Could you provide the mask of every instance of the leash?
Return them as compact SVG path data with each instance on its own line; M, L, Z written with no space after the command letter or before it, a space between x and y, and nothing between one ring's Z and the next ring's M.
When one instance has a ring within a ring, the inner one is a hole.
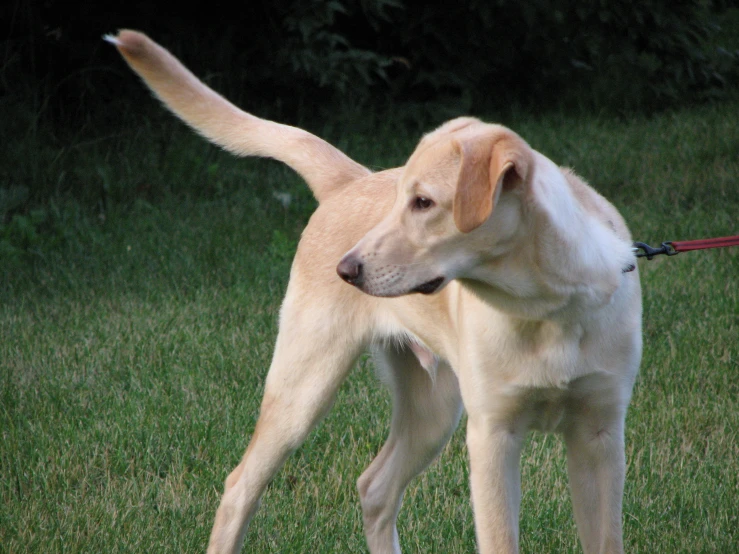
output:
M673 241L663 242L659 248L654 248L643 242L634 242L633 247L636 257L645 257L650 260L657 255L664 254L670 256L683 252L695 250L735 246L739 246L739 236L729 236L719 238L705 239L686 241Z

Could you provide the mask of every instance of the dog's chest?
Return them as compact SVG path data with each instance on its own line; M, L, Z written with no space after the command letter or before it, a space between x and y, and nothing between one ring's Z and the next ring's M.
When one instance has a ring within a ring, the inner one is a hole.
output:
M586 362L584 348L586 332L581 324L564 324L542 321L519 321L502 319L491 331L496 336L489 336L484 349L487 363L483 362L491 373L491 377L501 385L526 389L541 389L566 390L571 382L589 371Z
M511 402L510 409L516 411L526 406L532 418L531 424L546 431L555 428L562 416L565 400L570 395L576 382L585 376L597 374L600 369L594 363L590 352L593 338L592 332L579 323L564 324L555 322L515 320L502 314L491 318L489 313L484 325L477 326L477 333L473 336L468 333L464 336L474 338L460 345L460 379L468 400L487 406L497 403L504 412L508 410L503 406Z

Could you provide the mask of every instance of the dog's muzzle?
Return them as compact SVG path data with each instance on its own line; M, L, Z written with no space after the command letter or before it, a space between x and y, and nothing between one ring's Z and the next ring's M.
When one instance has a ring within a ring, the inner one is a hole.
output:
M358 257L351 255L346 255L339 263L336 269L338 275L346 282L366 292L364 288L366 277L363 264ZM419 285L410 290L403 292L397 292L393 294L371 293L380 296L395 296L412 293L419 293L428 295L436 292L446 279L442 275Z

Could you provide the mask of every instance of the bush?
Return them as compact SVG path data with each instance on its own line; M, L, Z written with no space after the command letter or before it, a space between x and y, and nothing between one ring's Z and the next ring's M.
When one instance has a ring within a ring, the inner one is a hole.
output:
M510 102L550 106L575 102L598 108L653 108L722 94L736 78L739 57L727 34L722 35L716 21L732 9L728 0L612 0L494 0L473 0L444 4L412 4L404 0L253 0L235 11L204 10L184 4L162 11L155 2L137 6L135 11L111 11L109 6L83 0L78 10L85 17L69 19L67 3L51 0L40 5L29 0L17 0L0 10L15 23L2 45L5 56L0 72L0 83L23 83L22 72L32 76L43 90L32 95L35 109L76 122L97 102L108 108L110 99L120 98L124 71L112 50L100 41L101 34L126 26L142 29L169 48L211 84L236 101L264 99L289 112L306 105L303 112L314 113L316 105L397 102L452 98L470 110L472 102L497 107ZM131 79L126 93L140 85Z
M402 12L397 44L409 61L410 71L397 89L404 91L426 88L428 96L445 92L472 91L475 100L499 105L510 100L550 105L574 101L598 108L652 108L721 93L737 66L739 54L713 46L711 42L719 30L709 3L699 0L646 0L637 4L630 1L544 0L525 2L506 0L491 2L474 1L442 7L431 5Z

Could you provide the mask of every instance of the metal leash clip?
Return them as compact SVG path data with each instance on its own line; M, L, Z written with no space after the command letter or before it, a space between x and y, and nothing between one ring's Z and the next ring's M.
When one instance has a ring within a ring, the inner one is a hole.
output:
M664 254L670 256L680 253L673 247L672 242L663 242L659 248L655 248L643 242L634 242L632 250L637 258L645 257L650 261L654 256Z

